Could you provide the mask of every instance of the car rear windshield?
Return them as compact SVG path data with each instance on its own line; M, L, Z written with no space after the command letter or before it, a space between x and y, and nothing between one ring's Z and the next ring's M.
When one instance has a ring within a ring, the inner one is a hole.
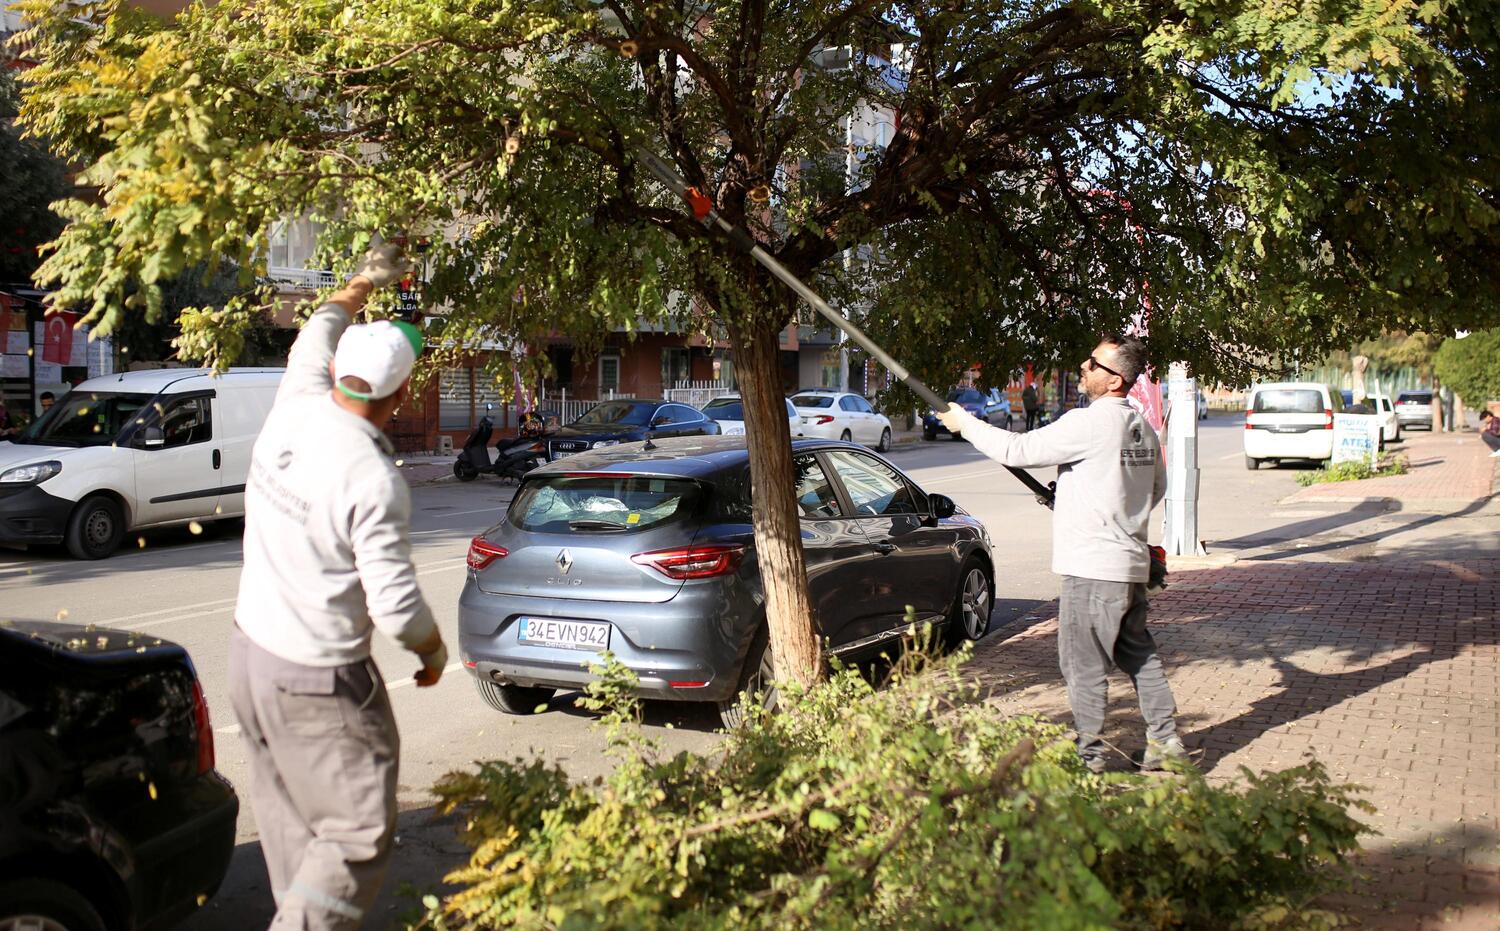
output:
M1432 399L1432 394L1429 392L1404 392L1399 395L1399 401L1423 404L1430 404Z
M834 396L804 394L795 396L791 400L795 407L804 408L828 408L832 406L834 401Z
M956 390L950 391L946 400L949 402L963 404L983 404L985 400L984 396L978 391L971 389L954 389Z
M1324 400L1321 392L1311 389L1268 389L1257 392L1254 399L1252 411L1259 413L1321 413L1325 410Z
M721 399L709 402L702 410L705 415L715 420L744 421L742 401L738 399Z
M657 526L692 513L701 494L698 484L691 480L593 473L586 475L551 475L527 481L519 491L508 512L509 523L522 530L543 533L615 533L634 532Z

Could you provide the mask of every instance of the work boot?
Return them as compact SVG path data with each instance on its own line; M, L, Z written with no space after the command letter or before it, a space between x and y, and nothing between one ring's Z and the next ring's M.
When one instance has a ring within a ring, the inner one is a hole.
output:
M1101 755L1091 755L1082 757L1084 765L1091 773L1098 774L1102 774L1108 771L1108 764L1105 758Z
M1169 761L1184 765L1190 765L1189 753L1178 736L1174 735L1163 741L1148 741L1140 766L1141 770L1149 772L1167 770Z

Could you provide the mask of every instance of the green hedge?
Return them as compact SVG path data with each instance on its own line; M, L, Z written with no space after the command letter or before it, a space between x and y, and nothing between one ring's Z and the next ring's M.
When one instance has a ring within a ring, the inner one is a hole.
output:
M606 782L576 786L560 769L537 762L488 762L440 781L440 810L464 812L473 859L448 878L464 888L443 901L428 895L424 927L442 928L680 929L1331 928L1338 918L1308 904L1347 881L1347 858L1363 829L1349 811L1369 808L1315 762L1273 774L1240 773L1234 784L1213 784L1191 771L1167 777L1088 773L1063 728L1026 717L1002 718L950 658L917 674L918 661L906 661L880 690L848 670L804 694L782 693L782 713L759 716L712 755L664 755L637 727L628 674L615 665L594 690L617 766Z

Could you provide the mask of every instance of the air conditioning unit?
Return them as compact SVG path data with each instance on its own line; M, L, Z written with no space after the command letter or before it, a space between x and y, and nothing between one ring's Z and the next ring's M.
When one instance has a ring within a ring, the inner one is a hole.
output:
M454 451L453 440L451 436L444 434L439 434L437 438L437 444L436 453L440 455L443 454L452 454Z

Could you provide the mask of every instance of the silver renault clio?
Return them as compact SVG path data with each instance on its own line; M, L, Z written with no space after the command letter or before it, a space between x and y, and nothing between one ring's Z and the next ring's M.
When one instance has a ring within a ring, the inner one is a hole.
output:
M763 594L750 524L751 488L745 438L706 436L621 445L570 456L529 473L501 522L472 540L459 612L461 657L485 702L504 712L527 715L548 701L556 690L583 688L600 653L608 649L638 676L643 698L716 702L726 727L739 724L738 693L758 693L770 670ZM792 445L809 589L817 622L830 654L852 657L877 652L905 631L908 605L920 621L941 625L950 641L978 640L988 629L993 600L994 563L985 527L943 495L926 493L886 459L852 443L799 440Z

